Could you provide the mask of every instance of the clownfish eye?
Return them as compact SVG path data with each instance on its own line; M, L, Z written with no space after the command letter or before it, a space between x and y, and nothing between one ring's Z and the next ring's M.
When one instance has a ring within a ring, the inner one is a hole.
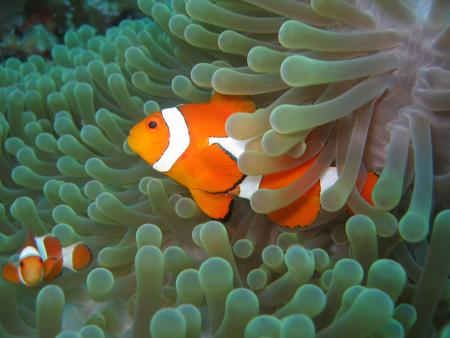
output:
M150 121L148 124L149 128L153 129L157 127L157 123L154 121Z
M21 268L22 266L23 268L24 264L21 260L20 265Z
M40 258L39 256L39 260L42 265L43 262L42 258Z

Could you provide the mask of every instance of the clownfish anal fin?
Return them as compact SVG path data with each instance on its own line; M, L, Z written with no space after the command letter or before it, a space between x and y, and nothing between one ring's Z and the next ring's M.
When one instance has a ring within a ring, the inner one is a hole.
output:
M224 192L234 188L235 185L243 179L244 175L238 168L236 160L229 154L218 144L214 143L202 150L199 155L199 162L196 168L196 175L199 179L199 186L200 190L214 193L217 192Z
M318 216L320 209L320 184L316 183L303 195L295 201L287 206L267 214L268 218L279 225L291 228L300 227L307 227L314 223Z
M231 213L233 197L227 194L215 194L209 193L201 190L195 189L190 190L190 191L195 201L201 210L209 217L214 219L223 221L227 221Z
M62 259L58 259L58 258L53 257L45 260L43 264L44 268L44 280L46 281L50 281L61 274L62 270Z
M18 284L20 284L19 276L18 273L17 268L14 263L10 262L9 262L5 264L2 269L2 276L4 280Z

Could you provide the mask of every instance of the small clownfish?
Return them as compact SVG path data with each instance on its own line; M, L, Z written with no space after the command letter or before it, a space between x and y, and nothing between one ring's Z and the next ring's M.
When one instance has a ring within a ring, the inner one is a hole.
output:
M2 275L3 279L17 284L22 284L26 286L37 286L42 280L51 281L62 273L62 268L65 267L74 271L78 271L88 266L92 260L92 254L89 248L83 243L79 242L63 248L59 240L55 237L50 235L46 235L39 237L34 237L30 230L24 247L21 250L17 262L10 261L5 264L2 269Z
M211 218L226 221L231 214L232 202L235 197L250 199L251 195L260 188L277 189L287 186L304 174L314 162L314 158L299 166L280 173L261 176L246 176L238 168L237 159L244 151L247 141L236 140L226 135L225 124L229 116L236 112L244 112L251 113L255 111L255 105L250 99L242 96L227 96L215 93L208 103L186 104L153 113L131 128L128 138L128 146L158 171L163 173L188 188L194 199L202 211ZM316 219L320 210L320 193L337 181L337 168L330 168L304 195L289 205L268 214L269 219L282 226L293 227L305 227L311 225ZM373 173L368 173L367 181L361 192L364 198L368 199L376 177Z

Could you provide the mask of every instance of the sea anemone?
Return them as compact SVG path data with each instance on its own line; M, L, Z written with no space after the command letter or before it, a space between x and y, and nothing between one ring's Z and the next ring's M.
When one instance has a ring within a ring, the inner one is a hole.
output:
M450 243L450 158L447 146L450 129L450 32L449 23L450 3L446 0L419 1L407 0L317 0L305 1L283 0L173 0L169 3L150 0L138 0L139 9L149 18L123 21L100 36L87 24L65 34L64 43L53 48L51 60L31 54L26 61L11 57L0 66L0 261L5 262L22 248L28 229L39 235L51 233L65 245L83 240L92 250L96 259L89 268L77 273L66 271L53 281L31 288L0 281L0 337L202 337L355 337L450 337L450 295L448 247ZM225 224L207 219L184 188L152 169L127 147L126 138L132 124L151 113L183 102L207 102L212 91L236 95L250 95L258 107L254 115L237 112L227 120L226 131L236 139L253 139L237 163L244 174L255 175L284 172L320 154L310 170L290 186L277 190L259 189L248 202L239 200L229 222ZM263 214L285 207L301 195L333 164L340 174L337 182L322 194L322 212L313 227L287 231L270 222ZM369 170L380 174L369 204L360 195Z

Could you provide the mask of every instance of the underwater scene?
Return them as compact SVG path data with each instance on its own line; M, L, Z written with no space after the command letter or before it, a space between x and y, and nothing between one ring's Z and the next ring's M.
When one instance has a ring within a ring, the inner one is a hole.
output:
M9 0L0 1L0 338L206 338L450 338L450 0Z

